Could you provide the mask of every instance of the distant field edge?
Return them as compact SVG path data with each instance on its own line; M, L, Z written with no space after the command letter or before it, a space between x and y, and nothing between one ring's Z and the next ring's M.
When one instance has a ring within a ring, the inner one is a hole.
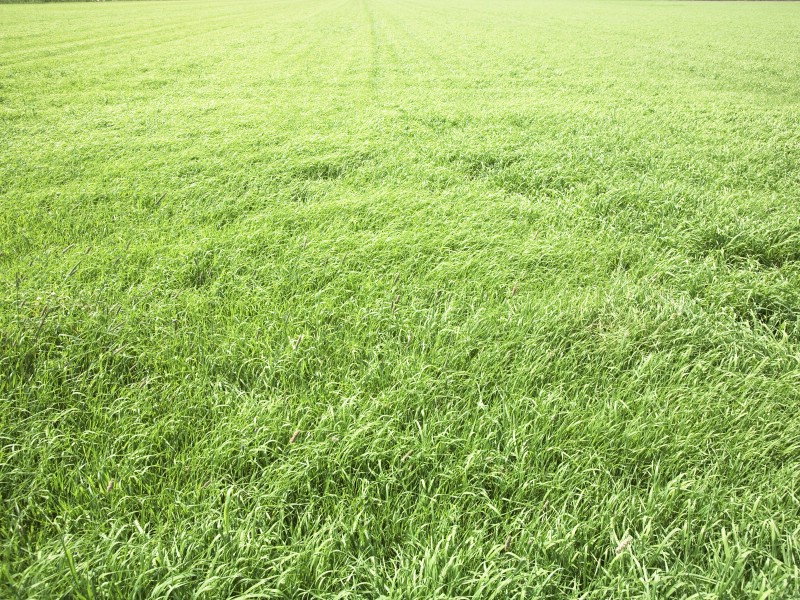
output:
M62 3L83 3L116 2L130 2L151 1L149 0L0 0L0 5L7 4L39 4ZM800 0L674 0L680 2L696 2L700 3L711 2L725 2L748 3L754 2L761 3L791 2L792 3L800 2Z

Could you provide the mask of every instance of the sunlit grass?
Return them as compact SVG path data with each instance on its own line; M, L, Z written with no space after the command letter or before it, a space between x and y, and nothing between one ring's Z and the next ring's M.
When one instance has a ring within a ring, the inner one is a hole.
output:
M188 1L1 6L0 15L0 596L27 598L450 598L788 598L800 596L800 79L800 4L774 3L315 0L202 2Z

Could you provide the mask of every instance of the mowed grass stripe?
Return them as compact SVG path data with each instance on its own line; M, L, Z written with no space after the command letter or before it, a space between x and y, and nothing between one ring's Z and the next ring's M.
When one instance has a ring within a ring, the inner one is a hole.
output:
M189 19L182 12L174 13L169 10L169 2L157 6L148 20L138 24L142 28L131 32L131 21L124 18L129 13L124 5L121 12L118 6L94 6L95 19L90 21L88 25L94 29L86 32L86 15L82 12L73 10L66 14L76 14L74 19L63 19L61 32L53 31L43 37L41 31L28 34L29 40L26 45L19 37L5 36L4 41L12 51L5 53L5 60L16 59L13 64L35 60L41 57L52 57L53 52L58 51L60 56L67 56L72 53L87 50L91 51L97 45L112 46L121 42L123 46L127 42L145 34L154 35L164 32L170 37L187 26L194 29L201 23L211 24L232 17L229 10L221 14L205 14ZM62 34L54 38L55 33ZM67 9L75 7L63 6Z
M100 46L110 53L135 47L140 50L151 51L158 49L161 44L177 44L188 39L198 38L202 40L207 36L213 36L221 31L232 28L242 30L242 24L250 22L255 12L251 7L250 10L216 15L204 14L188 22L183 13L176 14L174 23L156 26L151 23L136 31L130 31L130 25L123 23L119 26L125 31L114 35L96 36L92 35L90 40L86 41L87 32L82 29L83 23L79 21L75 24L80 28L75 41L42 47L41 40L36 40L33 48L5 54L4 66L17 66L30 63L39 64L43 61L52 60L55 52L59 61L68 57L77 58L86 53L96 53ZM160 24L164 22L164 16L160 5L153 8L161 13L161 18L153 21ZM266 9L262 6L256 6L257 13ZM294 19L307 18L307 16L292 15ZM15 41L12 48L20 48ZM102 27L101 31L105 31L107 27ZM97 8L103 10L105 6ZM186 35L179 35L187 31Z

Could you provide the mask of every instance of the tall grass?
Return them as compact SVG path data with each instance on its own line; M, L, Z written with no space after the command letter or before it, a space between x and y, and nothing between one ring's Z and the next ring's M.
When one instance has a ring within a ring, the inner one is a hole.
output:
M788 598L800 596L800 203L799 6L787 3L388 1L383 0L186 2L0 6L0 595L25 598Z

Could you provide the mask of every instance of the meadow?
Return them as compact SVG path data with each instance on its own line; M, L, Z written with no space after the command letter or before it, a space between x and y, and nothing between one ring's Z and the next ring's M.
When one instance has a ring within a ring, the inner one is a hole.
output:
M800 4L591 0L168 0L160 2L0 5L0 598L521 598L798 598L800 590Z

